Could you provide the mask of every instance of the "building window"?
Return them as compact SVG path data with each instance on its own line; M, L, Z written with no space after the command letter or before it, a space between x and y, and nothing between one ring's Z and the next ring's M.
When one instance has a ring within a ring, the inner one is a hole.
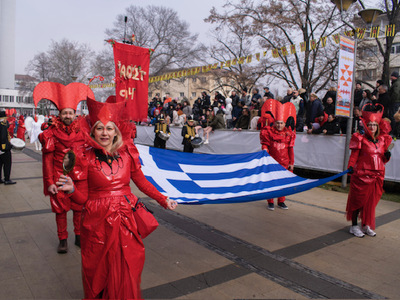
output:
M33 103L33 97L25 97L25 103Z
M10 96L10 102L14 102L14 96Z
M9 97L11 96L7 95L3 95L2 98L2 102L9 102Z
M23 97L21 96L17 96L16 99L17 103L22 103L23 101Z
M200 77L200 82L202 83L206 83L207 81L206 77Z
M391 49L391 54L399 54L400 52L400 43L393 43Z
M183 98L184 96L184 92L180 92L180 97Z
M195 98L196 96L196 92L192 92L192 97Z
M368 69L366 70L361 70L361 77L363 81L372 81L376 80L376 69Z
M377 51L377 46L371 46L373 47L364 48L362 51L362 52L361 56L365 58L370 57L374 57L376 55Z
M194 83L197 82L197 78L193 77L195 78L192 78L192 82Z

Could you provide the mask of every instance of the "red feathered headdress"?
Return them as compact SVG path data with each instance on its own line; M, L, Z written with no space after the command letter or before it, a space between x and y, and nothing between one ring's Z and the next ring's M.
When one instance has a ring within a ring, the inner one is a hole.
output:
M54 82L40 82L35 88L33 92L33 99L36 108L39 101L43 99L47 99L54 103L58 110L60 111L66 108L71 108L75 110L77 109L77 105L82 101L88 98L95 98L92 90L86 85L82 83L76 82L71 83L66 86L62 84Z
M293 103L289 102L283 104L277 100L271 99L267 99L269 100L266 100L262 107L261 112L261 116L264 116L266 112L271 112L271 113L273 117L274 121L283 121L286 123L289 117L293 117L295 123L296 121L296 109Z

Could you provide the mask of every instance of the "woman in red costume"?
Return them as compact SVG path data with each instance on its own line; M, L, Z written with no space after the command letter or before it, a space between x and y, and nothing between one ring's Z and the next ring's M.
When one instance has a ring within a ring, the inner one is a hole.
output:
M24 122L24 116L22 115L20 115L19 118L17 132L17 138L22 139L24 142L25 140L25 136L26 128Z
M346 212L347 220L352 221L352 225L350 228L350 233L361 238L366 234L369 236L376 236L375 230L375 209L380 199L383 192L383 184L385 173L385 165L389 160L391 155L388 149L392 139L388 134L388 126L387 121L382 120L383 109L382 105L373 106L372 104L367 104L362 112L362 120L365 130L365 134L354 133L351 139L349 147L352 150L348 165L350 174L352 174L350 182L350 190L347 203ZM357 224L359 215L361 219L362 227L360 228ZM380 109L380 111L375 110Z
M169 209L175 209L177 205L176 201L172 200L160 193L145 177L140 168L139 154L131 139L131 125L127 122L117 122L125 109L125 103L102 103L87 99L91 126L90 132L92 148L88 149L86 156L88 163L87 175L88 194L81 193L78 189L74 191L73 183L68 176L61 176L58 184L60 190L72 192L71 199L85 205L82 215L81 239L82 273L85 298L122 299L136 299L141 298L140 284L145 255L145 249L137 228L129 200L134 205L138 199L132 193L129 185L131 178L141 191L158 202L163 207Z
M266 112L270 112L274 121L273 126L268 126L268 124L263 124L260 133L260 141L262 146L262 150L266 150L269 154L272 157L280 164L288 170L293 172L294 166L294 153L293 149L296 136L295 132L285 125L291 116L296 121L296 110L294 105L290 102L283 104L276 100L272 99L268 99L264 104L262 108L262 116L267 116ZM282 209L288 209L285 203L285 197L278 197L278 207ZM268 199L268 210L274 210L274 199ZM267 117L265 121L269 122Z

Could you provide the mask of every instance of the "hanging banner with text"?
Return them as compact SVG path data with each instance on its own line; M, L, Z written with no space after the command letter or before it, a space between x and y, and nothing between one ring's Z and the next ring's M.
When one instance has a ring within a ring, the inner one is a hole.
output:
M337 96L335 116L339 116L350 117L350 105L352 98L353 73L354 71L355 49L355 42L351 39L340 35L339 65L338 76L338 83Z
M149 49L127 44L118 43L113 41L112 46L113 44L116 78L115 76L116 86L116 102L127 101L127 106L129 111L130 119L136 121L142 121L147 118L148 98L148 85L149 75L150 53Z

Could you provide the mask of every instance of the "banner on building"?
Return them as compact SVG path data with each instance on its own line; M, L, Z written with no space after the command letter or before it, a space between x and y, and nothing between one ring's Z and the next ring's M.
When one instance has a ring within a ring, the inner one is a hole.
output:
M116 102L127 101L127 106L129 111L130 119L137 121L141 121L147 118L148 98L149 67L150 61L150 51L148 48L144 48L132 45L114 42L112 43L114 52L115 69L116 75L115 79L116 83Z
M354 66L355 54L355 41L347 37L340 36L339 64L338 77L338 84L336 106L335 115L338 116L350 117L350 105L352 98L352 92Z

